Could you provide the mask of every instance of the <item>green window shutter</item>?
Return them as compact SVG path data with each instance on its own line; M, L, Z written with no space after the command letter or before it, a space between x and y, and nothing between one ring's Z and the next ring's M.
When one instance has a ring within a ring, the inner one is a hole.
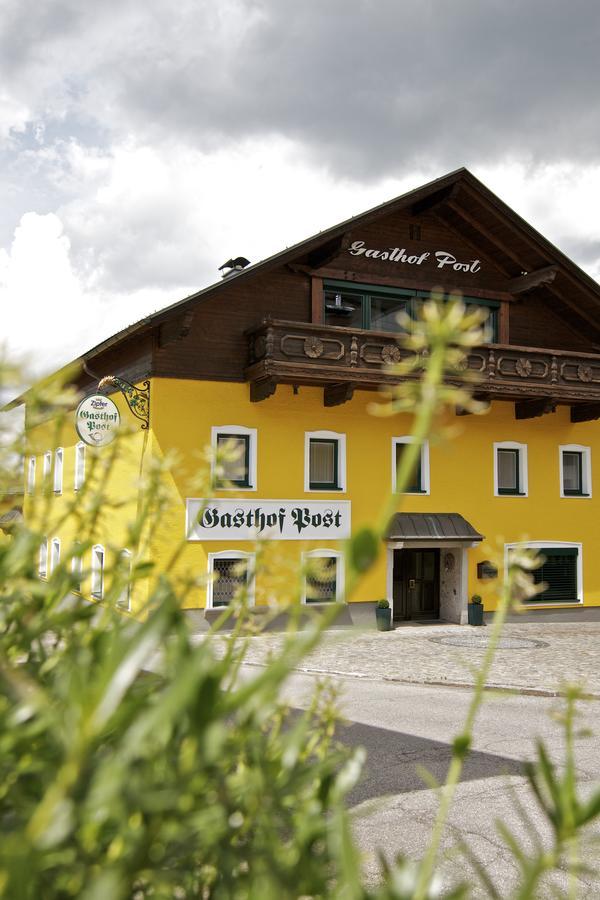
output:
M535 597L535 602L577 602L578 598L577 584L578 548L541 548L538 553L545 558L543 565L532 573L535 584L547 584L546 589Z

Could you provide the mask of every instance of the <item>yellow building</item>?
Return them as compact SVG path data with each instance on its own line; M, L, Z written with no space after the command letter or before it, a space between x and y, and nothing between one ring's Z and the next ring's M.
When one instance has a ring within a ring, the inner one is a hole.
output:
M128 543L127 522L136 516L138 476L151 470L151 459L177 453L177 461L164 484L169 501L147 551L159 571L168 568L175 579L197 579L186 596L189 609L212 610L229 603L242 582L258 605L292 592L285 574L314 556L324 558L318 600L369 604L387 596L396 620L435 618L465 623L469 596L482 593L488 610L495 606L487 590L496 552L501 562L508 547L522 542L542 549L546 561L537 576L549 586L530 605L537 611L600 606L600 543L596 497L600 495L600 287L463 168L315 236L256 265L231 259L222 280L110 338L81 357L84 369L76 385L84 395L96 394L101 378L115 376L104 390L133 429L111 475L111 485L124 504L99 518L82 593L102 598L105 555L136 552ZM438 287L448 294L458 290L469 306L484 306L489 313L489 342L469 353L468 367L478 374L477 396L490 404L487 416L456 415L457 434L451 441L425 443L410 489L397 500L377 561L351 597L346 594L344 540L373 521L395 490L396 466L410 437L411 417L374 418L368 411L379 386L399 380L385 365L399 360L397 312L414 316L419 300ZM69 419L57 433L53 419L31 431L26 471L25 515L35 515L33 503L45 470L53 485L55 522L84 482L90 461L110 452L86 447ZM220 475L228 489L199 492L203 449L236 448ZM75 535L60 532L57 525L39 559L42 577ZM142 586L121 604L136 613L146 600ZM305 603L315 600L310 574L298 588ZM265 561L254 575L257 536L264 544ZM170 559L180 542L184 546L174 565Z

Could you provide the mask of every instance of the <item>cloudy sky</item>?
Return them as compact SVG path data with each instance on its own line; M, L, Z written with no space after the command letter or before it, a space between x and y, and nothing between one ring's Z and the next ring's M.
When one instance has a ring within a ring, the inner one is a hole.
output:
M0 338L39 372L67 361L127 324L216 280L218 266L233 254L256 260L338 221L464 164L594 277L600 278L600 5L597 0L271 0L102 0L1 0L0 15Z

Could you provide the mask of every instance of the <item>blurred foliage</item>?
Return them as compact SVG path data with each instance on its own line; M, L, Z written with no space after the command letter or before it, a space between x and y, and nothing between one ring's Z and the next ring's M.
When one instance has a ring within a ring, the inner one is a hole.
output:
M233 628L225 637L193 636L181 603L196 582L176 583L169 574L181 548L175 548L167 571L155 573L146 555L164 507L163 478L173 460L152 460L140 484L136 518L128 524L127 546L133 547L132 566L124 565L117 548L107 557L104 602L91 604L78 595L78 562L88 558L98 518L111 502L105 491L108 477L121 452L119 442L92 457L84 488L64 508L78 538L44 580L38 574L39 550L53 498L46 484L31 520L0 537L0 897L9 900L124 900L208 898L387 900L469 896L467 884L446 890L437 877L439 846L454 791L471 744L472 730L513 586L521 599L531 590L531 556L513 559L465 727L454 743L448 782L440 788L439 813L424 860L382 861L380 885L366 886L344 799L360 777L364 752L345 748L336 739L337 716L333 686L318 683L308 710L291 710L281 697L286 678L315 646L337 612L334 605L318 616L303 608L304 628L300 628L300 588L291 591L287 632L267 666L248 673L242 666L249 636L258 630L242 589L233 607L224 609L214 629L227 622ZM415 357L405 368L406 380L385 395L375 411L381 416L408 409L415 410L415 441L403 456L398 476L400 488L411 476L421 441L432 433L444 409L472 404L467 390L447 382L463 369L461 353L481 339L481 315L466 315L460 304L428 304L407 338ZM520 897L532 896L545 873L562 865L578 871L577 836L600 812L600 795L579 800L573 758L573 694L565 720L567 764L559 775L542 746L526 774L555 837L552 849L542 842L528 858L507 829L503 832L521 876ZM385 509L379 523L358 532L346 548L348 595L376 559L389 511ZM30 422L71 415L76 397L59 383L48 381L30 395ZM142 622L122 614L118 606L124 590L141 582L150 586ZM486 893L502 897L476 859L471 860ZM276 561L258 547L257 564L276 568ZM210 496L207 473L201 496ZM0 366L0 382L11 374Z

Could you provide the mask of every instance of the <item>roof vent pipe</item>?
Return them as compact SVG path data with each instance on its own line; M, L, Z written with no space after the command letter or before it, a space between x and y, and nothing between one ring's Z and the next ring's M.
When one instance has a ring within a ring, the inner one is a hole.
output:
M241 271L249 265L250 265L250 261L244 257L240 256L229 260L219 267L219 271L221 271L223 279L236 274Z

